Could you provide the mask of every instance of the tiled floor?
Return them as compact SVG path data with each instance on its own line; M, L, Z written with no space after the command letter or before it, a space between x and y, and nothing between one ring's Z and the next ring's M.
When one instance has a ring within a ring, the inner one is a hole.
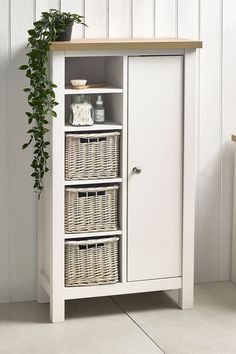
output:
M68 302L66 308L67 319L64 323L54 324L49 323L48 311L48 305L30 302L0 305L0 354L7 354L63 354L146 354L159 353L184 354L236 354L236 286L230 283L213 283L197 286L195 292L195 309L182 311L178 309L174 301L175 292L142 294L73 301Z

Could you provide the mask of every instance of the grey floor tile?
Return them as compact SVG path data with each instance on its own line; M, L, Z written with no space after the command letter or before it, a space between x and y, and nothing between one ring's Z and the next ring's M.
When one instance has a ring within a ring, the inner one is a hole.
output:
M119 354L154 354L162 353L158 348L114 303L110 298L99 298L97 299L92 299L71 301L67 302L66 310L67 318L64 323L54 324L49 323L49 306L46 304L38 304L35 302L30 302L0 305L0 353L5 354Z
M197 286L195 290L195 305L194 309L181 311L173 300L176 296L176 292L162 292L142 294L119 296L113 298L147 333L167 354L236 354L236 286L228 282L222 282L220 283L213 283Z

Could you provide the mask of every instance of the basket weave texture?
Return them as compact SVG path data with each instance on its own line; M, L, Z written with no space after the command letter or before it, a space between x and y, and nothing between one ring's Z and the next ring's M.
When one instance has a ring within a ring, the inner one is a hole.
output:
M65 241L65 286L70 287L74 286L93 285L105 284L118 282L118 237L111 237L113 238L76 241Z
M65 195L65 233L76 233L98 231L112 231L118 229L118 190L119 186L115 185L107 186L83 188L66 188Z
M111 132L109 133L74 134L66 134L65 151L65 176L66 180L86 179L107 178L113 178L118 177L119 171L119 144L120 132Z

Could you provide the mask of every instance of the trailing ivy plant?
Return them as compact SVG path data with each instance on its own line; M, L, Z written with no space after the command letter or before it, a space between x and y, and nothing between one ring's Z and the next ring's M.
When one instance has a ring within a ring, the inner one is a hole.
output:
M83 16L62 12L53 9L48 12L42 12L40 20L33 23L34 27L28 31L29 37L27 46L31 50L26 54L28 57L28 63L18 68L25 71L25 75L29 80L29 87L23 89L28 95L28 102L31 108L31 112L26 112L26 114L30 128L27 132L29 135L29 140L23 145L23 149L27 148L31 143L34 144L34 156L31 166L34 172L30 175L34 178L34 189L38 194L39 198L44 187L43 182L44 174L49 171L47 164L47 160L49 156L47 148L50 143L45 137L49 129L47 128L48 122L47 116L57 117L54 107L59 103L56 102L54 89L56 86L53 82L49 80L47 71L48 57L48 53L51 43L57 39L58 35L66 30L73 22L85 25L82 21Z

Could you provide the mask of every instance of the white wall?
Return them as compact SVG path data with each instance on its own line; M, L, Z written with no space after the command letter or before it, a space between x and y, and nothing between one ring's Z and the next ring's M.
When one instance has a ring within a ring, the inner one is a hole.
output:
M195 273L197 282L208 281L227 280L230 276L230 256L231 238L233 153L229 135L236 130L236 49L235 45L236 31L236 0L92 0L1 0L0 45L0 175L0 301L4 302L11 301L29 300L35 298L35 211L36 201L30 176L31 151L22 152L21 146L26 138L25 132L27 128L24 112L27 106L24 94L21 90L26 83L24 76L17 68L25 61L25 46L27 38L27 30L43 10L51 8L59 8L84 14L89 28L83 29L75 25L74 36L99 37L127 37L178 36L203 39L204 47L199 53L198 62L198 96L199 132L196 242Z

